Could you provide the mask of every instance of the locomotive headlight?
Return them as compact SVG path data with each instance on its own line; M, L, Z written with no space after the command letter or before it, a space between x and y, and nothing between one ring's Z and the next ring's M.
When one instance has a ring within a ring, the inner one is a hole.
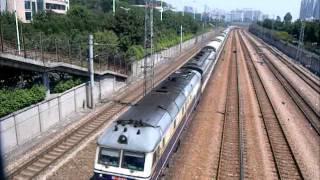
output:
M99 174L99 177L103 177L103 174Z

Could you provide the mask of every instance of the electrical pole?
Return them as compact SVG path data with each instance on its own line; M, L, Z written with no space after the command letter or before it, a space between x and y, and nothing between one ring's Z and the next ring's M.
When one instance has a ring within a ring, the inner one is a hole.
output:
M20 42L19 27L18 21L17 12L16 0L14 0L14 12L15 16L16 30L17 42L18 52L19 56L21 51Z
M163 0L161 0L161 7L160 14L161 12L161 17L160 18L162 22L163 18Z
M182 48L183 36L183 28L181 24L180 29L180 54L182 52Z
M145 55L143 69L144 67L144 95L146 95L148 91L148 82L151 81L151 88L155 87L154 86L154 51L153 40L154 36L153 31L153 9L155 5L155 1L153 0L146 0L145 5L145 36L144 43ZM149 55L151 63L147 60ZM149 77L149 72L151 72L151 77Z
M183 34L183 28L182 24L184 15L184 8L183 6L182 13L182 19L180 29L180 54L182 52L182 48ZM184 1L183 2L184 4Z
M296 61L300 62L301 55L303 48L304 40L305 24L302 20L301 22L301 26L299 38L298 49L296 55Z
M116 11L115 6L115 0L113 0L113 13L115 16L115 9Z
M194 3L193 9L194 7L194 20L195 18L196 12L195 1L196 0L192 1L194 2L193 5Z
M94 76L93 59L93 36L91 33L89 36L88 46L89 44L89 53L88 62L89 60L88 67L90 79L90 106L93 110L95 104L94 103L94 94L93 90L94 86Z

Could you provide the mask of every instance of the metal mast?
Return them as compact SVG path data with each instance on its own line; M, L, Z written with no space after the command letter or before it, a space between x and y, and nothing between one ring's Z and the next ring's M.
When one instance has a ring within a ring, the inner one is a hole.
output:
M144 95L146 95L148 91L149 88L153 88L154 86L154 55L153 57L154 52L153 37L154 39L153 26L153 9L155 5L155 1L153 0L145 0L145 32L144 47L145 51L144 66L143 65L144 71Z
M304 39L305 23L302 21L299 38L298 49L296 55L296 61L300 62L301 54L303 49Z

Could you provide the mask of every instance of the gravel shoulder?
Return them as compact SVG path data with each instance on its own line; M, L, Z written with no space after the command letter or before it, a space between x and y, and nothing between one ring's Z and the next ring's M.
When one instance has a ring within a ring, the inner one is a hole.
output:
M276 176L275 172L275 168L272 157L271 152L270 146L268 144L268 140L266 136L266 132L264 128L262 117L251 79L243 52L240 43L237 44L238 52L239 77L240 89L240 106L242 106L241 115L243 119L243 131L245 135L245 153L244 158L245 162L245 179L272 179ZM238 38L237 43L241 40Z
M273 105L279 118L281 124L283 128L288 139L290 145L301 169L304 176L309 179L319 179L320 175L319 168L320 170L320 141L319 137L312 129L312 128L290 96L288 94L269 69L257 55L255 51L248 42L252 55L256 57L255 65L262 80L266 88L268 94L271 99Z

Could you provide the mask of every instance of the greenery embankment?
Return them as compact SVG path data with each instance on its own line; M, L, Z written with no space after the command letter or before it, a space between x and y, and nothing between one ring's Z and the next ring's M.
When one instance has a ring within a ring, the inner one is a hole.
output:
M112 13L112 1L108 0L70 0L70 9L66 15L57 14L52 12L40 12L34 15L31 23L27 24L20 23L21 34L23 42L21 46L26 46L26 49L34 48L40 46L39 39L42 38L42 43L44 50L54 50L57 42L60 52L70 49L67 42L71 42L71 49L75 50L80 47L77 43L81 43L84 50L87 43L88 34L93 33L95 41L102 44L107 44L104 46L96 46L94 51L98 54L102 52L110 54L125 55L127 60L132 58L139 59L146 53L143 52L144 38L144 17L145 15L144 8L133 6L133 4L143 4L142 0L116 0L116 14ZM187 39L206 29L209 25L205 24L203 29L203 23L200 19L200 13L195 20L192 14L185 13L183 17L181 13L168 10L163 12L163 21L160 20L160 11L154 10L154 39L156 51L173 45L179 42L180 36L180 25L183 25L183 29L184 39ZM15 22L13 14L4 12L1 16L1 23L5 39L15 42ZM164 8L167 8L168 4L164 3ZM208 22L208 18L202 18ZM84 56L87 51L83 50Z
M299 19L293 22L292 21L292 17L290 13L287 13L284 17L283 21L278 15L275 20L269 19L265 19L264 21L258 22L258 25L263 26L263 27L268 29L273 30L272 34L274 38L288 42L297 46L299 39L302 23L303 22ZM305 49L306 49L320 55L320 20L316 20L314 21L304 21L305 26L304 41L304 45Z
M38 75L32 74L32 76L24 75L25 79L19 81L17 80L13 80L10 82L4 82L0 80L0 87L1 85L0 94L0 117L6 116L11 113L42 101L45 99L45 88L41 83L41 79ZM64 77L64 76L56 78L56 79L51 76L50 79L51 79L50 88L51 93L61 93L85 82L85 79L79 78L69 77L71 76ZM12 84L13 81L18 81L19 83ZM33 81L35 85L31 85L30 81ZM36 76L38 78L33 78ZM19 76L14 77L18 78Z
M45 98L45 90L43 86L39 85L35 85L30 88L4 89L0 89L0 117L2 117L11 113L18 110L31 105L37 103L41 101Z
M55 83L54 84L51 92L54 93L61 93L72 88L81 84L84 82L82 79L78 78L70 78L72 79L62 80L61 80Z

